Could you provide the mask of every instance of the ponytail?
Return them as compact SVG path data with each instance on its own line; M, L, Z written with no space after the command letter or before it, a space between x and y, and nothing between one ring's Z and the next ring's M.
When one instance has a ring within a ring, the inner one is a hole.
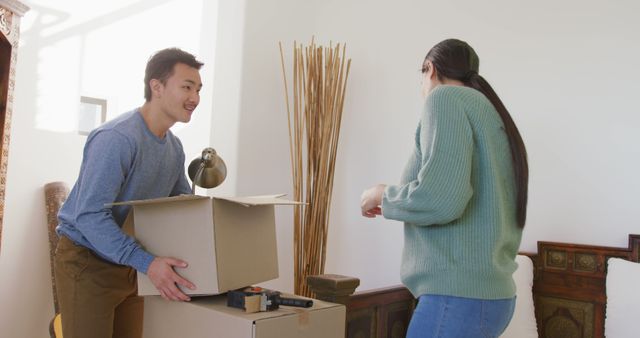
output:
M516 186L517 195L516 204L516 217L517 223L520 228L524 228L526 217L528 194L528 162L526 149L522 138L517 127L505 106L488 82L475 71L469 71L462 80L465 85L481 92L489 99L499 114L503 122L510 146Z
M524 228L526 217L528 193L528 164L526 148L517 127L506 108L498 96L486 80L478 74L479 66L479 59L473 48L463 41L456 39L447 39L435 45L428 53L423 64L423 73L429 69L426 61L431 61L440 80L447 78L462 81L465 86L473 88L484 94L491 102L499 114L504 125L509 142L514 172L516 192L516 219L518 227Z

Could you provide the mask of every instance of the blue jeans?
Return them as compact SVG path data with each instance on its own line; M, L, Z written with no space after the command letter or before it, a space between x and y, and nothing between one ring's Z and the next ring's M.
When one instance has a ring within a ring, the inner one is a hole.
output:
M454 338L497 337L505 330L513 315L515 304L515 298L494 300L487 300L435 295L421 295L408 327L407 338L433 338L438 337Z

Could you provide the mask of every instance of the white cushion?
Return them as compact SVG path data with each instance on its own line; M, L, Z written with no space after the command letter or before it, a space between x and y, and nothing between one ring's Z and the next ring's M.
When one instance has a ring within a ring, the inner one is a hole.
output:
M636 338L639 336L637 323L640 318L636 310L640 301L640 291L637 289L640 284L640 264L617 258L610 258L608 261L608 270L606 280L606 289L607 297L605 327L605 334L607 337L622 338Z
M513 276L517 288L516 295L517 296L515 310L512 320L505 331L501 336L503 338L537 338L538 336L532 290L533 284L533 263L529 257L522 255L516 255L516 261L518 267Z

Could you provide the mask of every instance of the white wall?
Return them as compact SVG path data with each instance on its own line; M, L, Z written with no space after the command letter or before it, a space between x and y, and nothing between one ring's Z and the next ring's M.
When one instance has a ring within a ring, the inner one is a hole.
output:
M12 123L0 265L0 337L48 337L48 323L53 314L49 258L43 185L49 182L61 180L73 185L78 173L85 137L75 133L78 106L80 94L108 99L109 119L143 104L143 80L146 61L158 49L177 46L193 53L206 64L201 71L204 84L201 103L189 125L177 125L172 129L182 140L188 159L200 153L203 147L209 145L212 115L214 49L216 41L217 1L189 0L118 0L114 1L34 0L28 3L31 9L22 20L17 70L14 111Z
M214 67L216 75L213 80L213 115L211 123L211 145L226 163L227 169L227 175L224 184L206 192L209 194L215 194L232 196L236 194L237 183L238 151L239 138L240 102L242 83L242 60L244 41L245 13L245 0L219 0L219 9L218 28L216 42L216 54Z
M536 251L537 240L561 241L627 247L628 233L640 233L640 225L633 212L640 183L634 173L640 165L640 135L637 131L640 118L636 97L639 91L640 23L634 17L640 8L636 2L568 1L515 2L504 0L489 2L459 1L336 1L248 0L244 52L238 173L240 193L261 193L291 190L285 105L277 42L283 41L290 51L294 40L308 43L313 34L319 42L347 42L347 55L354 59L348 86L337 166L326 272L361 277L361 290L399 283L398 271L402 245L402 225L381 219L372 221L359 216L359 196L363 189L380 182L396 183L408 156L421 104L419 68L428 48L446 38L455 37L468 41L481 57L481 72L492 84L510 110L520 128L528 148L531 172L528 222L521 247L522 251ZM279 236L281 279L271 285L283 288L292 287L291 275L291 211L281 207Z

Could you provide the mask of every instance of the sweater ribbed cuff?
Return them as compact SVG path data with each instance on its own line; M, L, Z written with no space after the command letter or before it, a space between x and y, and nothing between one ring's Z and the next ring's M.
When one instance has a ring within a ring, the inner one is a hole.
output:
M150 264L154 260L155 256L154 256L142 249L138 249L133 253L129 259L126 264L131 266L139 272L146 274Z

